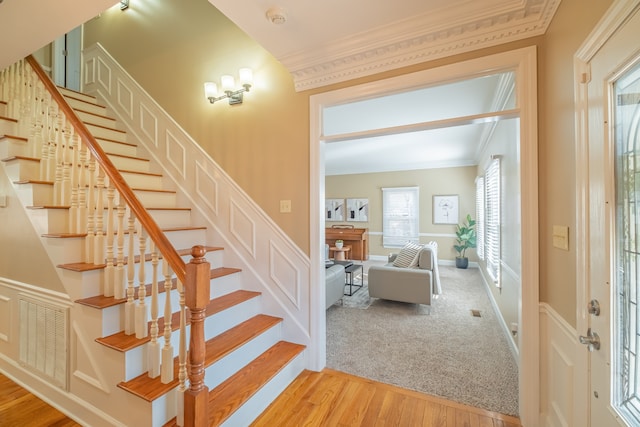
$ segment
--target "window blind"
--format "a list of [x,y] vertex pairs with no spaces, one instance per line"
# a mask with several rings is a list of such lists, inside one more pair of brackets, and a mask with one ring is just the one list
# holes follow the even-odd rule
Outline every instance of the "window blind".
[[398,187],[394,188],[383,188],[383,247],[403,247],[408,241],[419,242],[419,187]]
[[485,231],[484,233],[485,225],[485,190],[484,177],[480,176],[476,178],[476,224],[477,242],[476,251],[478,256],[481,260],[485,260],[484,248],[485,246],[484,241]]
[[501,200],[500,177],[500,157],[494,157],[489,166],[486,173],[486,196],[485,203],[486,209],[485,250],[487,271],[498,288],[500,285],[500,246]]

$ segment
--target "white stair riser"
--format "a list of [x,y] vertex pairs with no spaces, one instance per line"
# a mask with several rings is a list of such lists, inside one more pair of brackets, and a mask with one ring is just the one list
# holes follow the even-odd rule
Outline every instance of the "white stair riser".
[[75,262],[79,260],[83,259],[85,246],[84,239],[79,237],[69,238],[49,238],[43,237],[42,240],[44,245],[50,248],[49,253],[56,253],[56,258],[52,260],[53,264],[57,265]]
[[118,130],[110,128],[106,128],[89,123],[84,123],[93,136],[97,138],[103,138],[117,141],[122,142],[127,142],[127,134]]
[[3,135],[9,134],[10,135],[17,135],[18,129],[17,122],[0,117],[0,134]]
[[52,186],[47,184],[20,184],[15,187],[18,197],[25,206],[39,206],[52,205],[53,201]]
[[69,221],[68,210],[56,209],[31,209],[30,214],[35,222],[36,220],[39,226],[35,227],[44,234],[48,234],[69,233]]
[[186,227],[191,225],[191,210],[164,210],[152,209],[148,211],[152,217],[160,228]]
[[239,289],[244,289],[242,281],[242,275],[230,275],[221,277],[217,280],[216,285],[211,291],[211,298],[215,298],[221,296]]
[[168,393],[160,397],[152,402],[152,422],[151,427],[162,427],[170,420],[177,416],[177,411],[176,400],[177,390],[173,389]]
[[16,156],[32,156],[32,154],[28,143],[23,140],[18,140],[11,138],[4,138],[0,140],[0,159]]
[[[92,96],[82,93],[75,91],[62,87],[58,87],[59,91],[67,98],[71,97],[72,98],[82,100],[86,102],[86,103],[95,104],[96,102],[96,98]],[[103,110],[104,112],[104,107]]]
[[5,103],[0,103],[0,116],[6,116],[7,112],[7,107]]
[[281,339],[281,329],[280,325],[276,325],[262,333],[205,369],[205,384],[210,390],[216,387],[260,355],[276,343]]
[[126,170],[138,172],[150,172],[150,162],[145,160],[134,158],[116,156],[108,154],[109,158],[116,168],[120,170]]
[[40,175],[40,163],[35,161],[20,159],[16,159],[7,162],[3,162],[5,166],[5,170],[8,177],[11,181],[38,180]]
[[99,114],[104,115],[106,111],[105,108],[94,104],[90,102],[86,102],[68,97],[66,99],[72,108],[87,111],[95,114]]
[[195,229],[191,230],[170,231],[172,232],[165,231],[165,234],[169,240],[175,248],[190,248],[196,245],[204,245],[206,242],[206,229]]
[[121,172],[121,174],[127,183],[131,188],[140,188],[154,190],[160,190],[164,189],[163,184],[162,176],[152,175],[140,174],[125,172]]
[[99,144],[105,152],[127,156],[137,157],[137,147],[133,145],[125,144],[117,142],[101,139],[97,139]]
[[76,112],[80,119],[86,124],[90,124],[103,127],[110,128],[117,128],[117,124],[116,121],[108,117],[102,115],[98,115],[94,113],[91,113],[78,109],[77,108]]
[[168,192],[159,192],[139,190],[134,190],[134,192],[142,204],[147,207],[170,208],[177,207],[177,198],[176,193]]
[[280,395],[295,379],[304,369],[304,352],[302,352],[279,372],[266,384],[259,390],[242,406],[232,414],[222,425],[226,427],[249,425],[272,403],[275,397]]

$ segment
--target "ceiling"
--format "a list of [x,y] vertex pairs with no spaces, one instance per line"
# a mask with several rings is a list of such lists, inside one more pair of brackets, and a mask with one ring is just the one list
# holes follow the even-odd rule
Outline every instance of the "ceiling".
[[[207,0],[275,56],[292,74],[297,91],[302,91],[456,54],[543,34],[546,30],[561,0],[384,0],[322,0]],[[372,113],[362,114],[377,105],[374,99],[369,103],[344,106],[330,126],[341,127],[345,122],[359,123],[361,135],[356,139],[328,144],[326,173],[344,173],[346,168],[340,159],[357,157],[357,162],[352,162],[351,171],[366,171],[372,165],[380,165],[379,170],[388,169],[435,167],[473,162],[477,154],[478,142],[487,131],[487,125],[461,125],[415,132],[395,133],[393,138],[376,136],[364,119]],[[117,3],[113,0],[74,1],[0,0],[0,70],[13,63]],[[382,109],[385,117],[406,117],[417,111],[423,112],[422,122],[436,120],[429,112],[433,110],[432,99],[461,99],[459,90],[472,91],[479,105],[490,103],[494,82],[487,78],[463,89],[450,87],[447,95],[436,97],[425,90],[407,96],[394,108]],[[463,116],[462,103],[451,103],[447,114],[448,118]],[[410,158],[400,158],[399,152],[413,153]],[[381,103],[388,106],[391,101],[387,99]],[[354,131],[337,130],[332,132],[342,133]],[[335,140],[346,140],[338,135]]]
[[[306,0],[208,0],[216,7],[275,56],[293,75],[296,90],[302,91],[456,54],[543,34],[546,30],[561,0],[403,0],[390,1],[353,0],[346,2],[339,0],[310,1]],[[505,100],[496,98],[511,92],[503,87],[514,83],[503,75],[483,78],[325,109],[323,113],[324,136],[328,136],[325,154],[325,175],[331,175],[475,165],[482,148],[496,123],[479,123],[458,118],[506,108]],[[273,23],[273,16],[280,17],[283,23]],[[441,121],[433,126],[428,126],[434,121]]]

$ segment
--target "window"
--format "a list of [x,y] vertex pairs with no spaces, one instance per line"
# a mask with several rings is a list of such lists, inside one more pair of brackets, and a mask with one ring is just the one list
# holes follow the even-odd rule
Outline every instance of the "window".
[[403,247],[408,241],[419,242],[419,187],[399,187],[397,188],[383,188],[383,247]]
[[485,216],[485,192],[484,177],[480,176],[476,178],[476,222],[477,244],[476,251],[478,256],[481,260],[485,260],[484,247],[484,240],[485,232],[484,234]]
[[500,250],[501,200],[500,177],[500,156],[494,156],[486,172],[485,179],[485,227],[484,231],[485,237],[484,247],[487,271],[498,288],[500,285]]

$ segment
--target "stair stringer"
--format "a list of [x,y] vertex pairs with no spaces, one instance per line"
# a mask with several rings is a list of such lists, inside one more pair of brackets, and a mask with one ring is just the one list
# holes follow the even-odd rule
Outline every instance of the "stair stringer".
[[286,339],[307,346],[305,368],[318,370],[322,367],[317,355],[321,353],[318,347],[318,311],[324,302],[311,302],[311,261],[275,223],[181,127],[150,96],[100,45],[96,44],[86,49],[83,54],[84,73],[83,92],[97,97],[139,143],[139,148],[146,150],[146,156],[154,159],[163,169],[164,175],[171,179],[179,192],[179,198],[193,206],[194,220],[208,225],[208,237],[213,244],[225,247],[225,259],[242,269],[246,274],[244,284],[251,283],[253,290],[262,290],[264,305],[267,313],[284,318],[283,330]]

